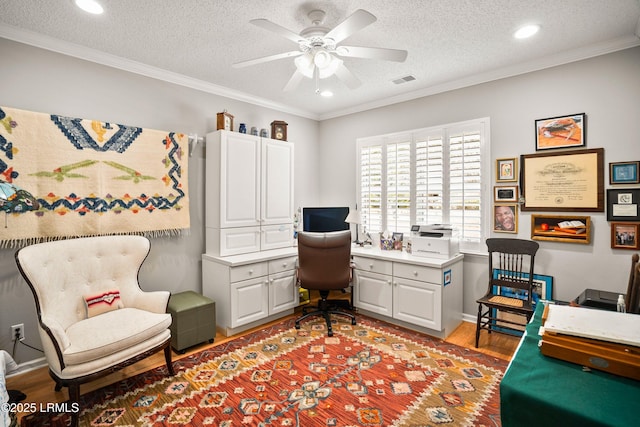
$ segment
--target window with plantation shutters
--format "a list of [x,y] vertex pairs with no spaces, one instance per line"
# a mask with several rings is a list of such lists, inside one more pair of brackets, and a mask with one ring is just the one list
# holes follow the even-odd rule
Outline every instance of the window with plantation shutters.
[[486,203],[490,195],[483,197],[489,182],[488,155],[485,147],[489,147],[489,118],[358,140],[358,206],[363,222],[363,229],[371,234],[384,231],[405,233],[408,239],[411,225],[440,224],[450,224],[455,228],[461,243],[461,248],[471,250],[484,250],[483,243],[488,234],[490,203]]

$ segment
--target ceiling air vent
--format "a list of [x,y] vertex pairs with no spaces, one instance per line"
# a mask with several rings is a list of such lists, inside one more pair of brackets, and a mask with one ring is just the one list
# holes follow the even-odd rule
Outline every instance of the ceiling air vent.
[[395,79],[391,81],[395,84],[401,84],[415,80],[417,79],[415,77],[411,75],[409,75],[396,79]]

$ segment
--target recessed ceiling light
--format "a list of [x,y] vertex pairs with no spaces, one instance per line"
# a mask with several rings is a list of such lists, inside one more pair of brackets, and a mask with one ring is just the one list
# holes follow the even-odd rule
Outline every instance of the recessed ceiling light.
[[95,0],[75,0],[75,4],[80,8],[85,11],[92,14],[102,14],[104,11],[103,7]]
[[540,28],[540,26],[536,24],[530,24],[521,27],[514,33],[514,37],[518,39],[522,39],[527,38],[532,36],[538,32]]

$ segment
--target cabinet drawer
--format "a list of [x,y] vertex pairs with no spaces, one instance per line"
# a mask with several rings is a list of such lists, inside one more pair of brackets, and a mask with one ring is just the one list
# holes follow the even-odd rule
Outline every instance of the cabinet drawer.
[[288,257],[279,259],[271,260],[268,263],[268,268],[269,274],[272,274],[287,271],[293,270],[296,268],[297,256]]
[[393,266],[393,276],[438,284],[442,284],[441,270],[437,268],[395,262]]
[[391,275],[393,270],[392,266],[392,262],[388,261],[379,260],[371,258],[357,256],[353,256],[353,261],[355,268],[360,270],[383,274]]
[[243,265],[231,268],[230,275],[230,279],[231,283],[246,280],[258,277],[265,276],[268,274],[268,262],[260,262],[258,263]]

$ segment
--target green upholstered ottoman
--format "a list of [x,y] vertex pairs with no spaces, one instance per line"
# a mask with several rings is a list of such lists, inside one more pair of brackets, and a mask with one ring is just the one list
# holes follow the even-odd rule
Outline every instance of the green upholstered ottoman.
[[171,344],[175,351],[183,353],[185,348],[207,341],[213,343],[216,333],[216,323],[215,302],[208,298],[193,291],[186,291],[171,295],[168,305],[168,312],[172,315],[171,334]]

